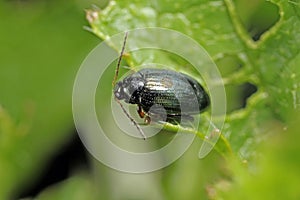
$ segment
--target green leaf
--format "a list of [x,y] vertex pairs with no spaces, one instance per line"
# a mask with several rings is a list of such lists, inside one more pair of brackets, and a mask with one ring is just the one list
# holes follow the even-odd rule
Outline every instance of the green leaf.
[[[122,31],[129,30],[134,28],[151,27],[161,27],[168,28],[182,32],[190,36],[199,42],[213,57],[221,53],[228,54],[241,52],[240,51],[243,47],[234,30],[224,2],[220,1],[211,1],[205,0],[201,2],[197,1],[192,1],[182,0],[175,3],[171,1],[132,1],[128,2],[116,1],[110,1],[110,4],[103,10],[87,10],[87,18],[90,23],[92,32],[101,38],[105,39],[112,35]],[[222,48],[222,53],[218,50]]]
[[[299,62],[300,31],[299,18],[299,4],[286,1],[274,2],[279,8],[280,20],[256,42],[250,38],[238,17],[234,3],[230,0],[222,1],[177,1],[176,3],[168,1],[151,2],[143,1],[132,2],[111,1],[108,7],[102,11],[89,10],[87,14],[91,27],[92,32],[104,39],[118,32],[134,28],[158,26],[180,31],[190,36],[202,45],[217,62],[229,55],[237,56],[244,67],[226,78],[228,84],[241,84],[247,82],[254,84],[259,88],[257,94],[250,98],[248,102],[253,102],[250,106],[229,115],[223,134],[229,139],[234,150],[244,158],[249,158],[255,144],[263,138],[263,134],[266,129],[265,125],[274,120],[286,121],[290,109],[299,108],[299,68],[296,67]],[[152,52],[142,52],[137,55],[133,55],[128,63],[132,65],[150,61],[145,58],[151,53],[153,58],[159,60],[160,55]],[[91,19],[91,13],[95,18]],[[219,66],[221,70],[223,66]]]
[[[256,92],[262,94],[259,96],[265,96],[262,101],[252,104],[238,114],[246,114],[244,122],[241,122],[242,118],[229,122],[231,125],[226,132],[233,132],[235,128],[236,133],[232,138],[232,145],[235,150],[238,143],[240,146],[239,154],[254,152],[253,150],[240,150],[246,148],[251,143],[255,143],[260,140],[266,135],[269,122],[273,120],[279,120],[284,123],[287,121],[291,110],[299,109],[299,96],[300,92],[299,87],[299,67],[295,67],[299,64],[299,35],[300,31],[298,11],[299,11],[299,4],[293,4],[287,1],[275,2],[279,8],[280,18],[276,25],[264,34],[258,42],[251,41],[246,35],[241,24],[238,20],[233,20],[238,34],[244,42],[246,46],[247,63],[251,69],[251,75],[255,74],[256,86],[260,89]],[[231,16],[236,16],[233,3],[227,1],[228,7],[231,12]],[[234,124],[239,124],[240,128],[236,129],[237,126],[231,126]],[[239,140],[240,136],[245,138]],[[250,101],[259,95],[257,94]],[[259,136],[260,132],[264,134]]]
[[295,1],[271,1],[279,6],[279,10],[280,18],[276,25],[269,31],[265,35],[259,43],[251,48],[248,54],[251,60],[256,61],[252,63],[253,68],[258,75],[261,83],[261,87],[268,93],[270,104],[277,118],[286,122],[291,110],[299,109],[300,81],[300,70],[299,66],[300,56],[300,52],[299,48],[300,44],[300,25],[299,10],[300,12],[299,2]]
[[[289,115],[295,110],[299,111],[300,79],[300,58],[299,54],[300,38],[300,27],[299,20],[300,12],[299,1],[277,1],[273,0],[268,2],[268,6],[277,6],[279,19],[273,26],[262,35],[258,41],[254,41],[250,36],[239,17],[236,6],[232,0],[214,1],[190,1],[184,0],[173,2],[167,0],[157,1],[134,1],[126,2],[117,0],[111,2],[105,10],[88,10],[87,15],[90,25],[90,30],[100,38],[106,39],[116,33],[130,29],[156,26],[176,30],[186,34],[194,39],[205,48],[216,63],[226,63],[218,66],[221,71],[234,65],[241,67],[223,78],[226,85],[241,85],[245,83],[251,83],[257,87],[257,92],[247,99],[247,107],[228,113],[222,134],[230,144],[230,148],[239,159],[233,161],[229,161],[232,165],[237,164],[233,168],[232,177],[243,177],[246,183],[242,187],[244,192],[247,186],[254,186],[251,190],[255,197],[250,200],[258,197],[254,194],[260,188],[253,178],[248,182],[249,170],[255,170],[255,163],[260,154],[257,148],[258,144],[267,143],[269,139],[275,135],[272,126],[281,129],[288,127],[288,122],[293,118]],[[182,69],[180,61],[167,55],[151,51],[145,51],[137,53],[133,53],[126,61],[133,70],[138,65],[152,61],[169,60],[172,65],[177,65],[176,69]],[[188,187],[197,190],[196,186],[197,182],[191,183],[186,181],[187,188],[183,187],[169,186],[173,198],[183,197],[187,199],[195,199],[195,193],[186,193]],[[201,177],[202,173],[198,171],[199,163],[190,164],[188,167],[182,167],[174,166],[177,177],[184,177],[189,171],[193,171],[193,177]],[[267,175],[260,183],[265,186],[272,174],[271,172],[272,166],[265,163]],[[232,182],[226,180],[213,186],[228,190]],[[216,149],[226,152],[225,143],[220,146],[216,145]],[[281,166],[276,169],[278,174],[284,172],[285,168]],[[270,163],[277,165],[279,161],[270,157]],[[280,178],[271,179],[282,187]],[[230,194],[234,196],[239,187],[234,187]],[[231,63],[224,62],[228,57],[233,58]],[[228,101],[238,101],[229,96]],[[291,178],[292,182],[296,184],[295,179]],[[268,187],[261,187],[269,191]],[[299,167],[299,162],[294,164]],[[295,155],[294,150],[291,154]]]

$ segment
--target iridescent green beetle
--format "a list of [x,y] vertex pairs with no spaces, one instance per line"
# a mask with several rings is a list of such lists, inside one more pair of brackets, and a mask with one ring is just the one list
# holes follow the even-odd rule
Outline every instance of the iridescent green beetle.
[[[138,113],[141,118],[144,118],[146,123],[150,123],[153,117],[160,120],[162,115],[166,115],[165,121],[173,123],[177,121],[180,121],[181,117],[193,119],[192,115],[196,115],[205,110],[209,106],[210,102],[209,96],[202,86],[193,78],[185,74],[170,70],[163,69],[145,68],[134,73],[124,78],[122,81],[116,82],[118,75],[120,64],[124,50],[128,34],[126,32],[123,45],[118,62],[115,76],[113,82],[113,90],[115,98],[127,116],[135,125],[145,140],[146,137],[142,130],[132,117],[128,113],[124,108],[120,101],[120,100],[124,100],[126,103],[138,105]],[[159,105],[160,106],[152,107],[155,105]]]

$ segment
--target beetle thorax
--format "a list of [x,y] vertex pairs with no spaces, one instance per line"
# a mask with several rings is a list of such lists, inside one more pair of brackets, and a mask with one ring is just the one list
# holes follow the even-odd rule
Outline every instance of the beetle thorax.
[[123,81],[119,81],[116,85],[114,89],[114,93],[116,98],[120,100],[124,100],[126,103],[137,104],[138,104],[140,95],[142,91],[144,86],[144,82],[142,78],[140,77],[136,77],[128,76],[130,77],[126,77]]

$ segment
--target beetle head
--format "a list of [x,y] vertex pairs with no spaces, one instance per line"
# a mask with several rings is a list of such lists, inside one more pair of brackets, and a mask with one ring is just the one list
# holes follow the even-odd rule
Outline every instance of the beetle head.
[[127,103],[135,104],[138,103],[138,99],[142,90],[144,83],[143,79],[139,77],[138,77],[131,76],[127,77],[122,81],[117,82],[117,83],[114,89],[114,93],[115,97],[119,100],[123,100]]

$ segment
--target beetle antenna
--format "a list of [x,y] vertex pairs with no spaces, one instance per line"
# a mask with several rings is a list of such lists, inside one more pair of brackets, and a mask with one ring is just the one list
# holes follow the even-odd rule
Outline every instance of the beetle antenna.
[[[123,45],[121,50],[120,55],[118,59],[117,66],[115,71],[115,75],[113,80],[112,85],[114,87],[116,83],[118,77],[119,71],[120,66],[121,62],[125,49],[127,39],[128,35],[128,34],[127,30],[125,33]],[[119,104],[123,111],[126,115],[136,127],[139,132],[145,141],[146,137],[146,136],[143,131],[137,123],[129,114],[118,99],[115,97],[116,102]]]
[[127,39],[128,35],[128,34],[127,30],[125,33],[123,45],[121,50],[120,55],[118,59],[117,66],[115,71],[115,75],[113,80],[112,85],[114,87],[116,83],[118,77],[120,65],[124,52]]
[[136,127],[139,132],[142,136],[145,141],[146,137],[146,136],[143,131],[137,123],[129,114],[118,99],[116,97],[115,99],[122,109],[123,111],[126,115]]

